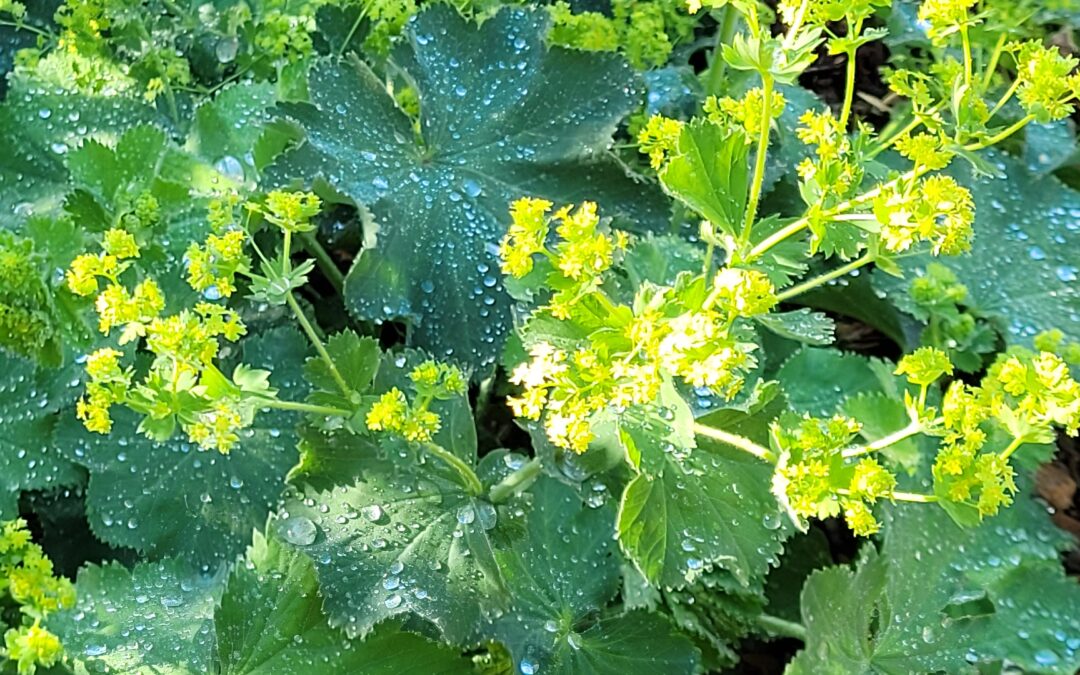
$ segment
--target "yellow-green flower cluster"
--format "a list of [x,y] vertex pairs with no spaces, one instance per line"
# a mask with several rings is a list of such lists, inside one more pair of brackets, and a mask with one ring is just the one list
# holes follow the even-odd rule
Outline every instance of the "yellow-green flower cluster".
[[852,419],[839,415],[830,418],[818,418],[807,415],[797,420],[786,419],[773,425],[772,434],[780,453],[772,489],[796,518],[826,518],[842,515],[856,535],[865,536],[878,532],[880,525],[873,515],[871,507],[879,499],[891,497],[896,486],[896,477],[871,457],[845,459],[843,451],[851,446],[862,425]]
[[786,100],[782,94],[774,90],[770,92],[769,107],[769,120],[763,120],[764,91],[761,87],[749,89],[740,99],[710,96],[704,101],[703,110],[709,120],[723,127],[738,126],[745,130],[748,140],[758,138],[763,125],[770,125],[781,116],[786,105]]
[[57,664],[63,658],[63,648],[58,638],[42,626],[42,622],[53,612],[75,606],[75,590],[70,581],[54,574],[53,565],[38,545],[32,542],[24,520],[4,522],[0,531],[0,599],[6,598],[19,607],[19,613],[25,618],[21,624],[7,629],[4,636],[4,646],[0,650],[0,657],[15,663],[18,675],[33,675],[39,666],[48,668]]
[[933,255],[957,255],[970,249],[973,232],[974,205],[970,192],[949,176],[933,175],[917,181],[914,185],[888,184],[873,201],[873,212],[881,227],[881,237],[886,248],[893,252],[903,252],[919,241],[929,241]]
[[907,135],[897,140],[896,147],[902,156],[912,161],[916,170],[936,171],[945,168],[951,161],[953,154],[943,147],[943,141],[940,135],[928,133],[919,133],[912,135]]
[[653,169],[660,169],[669,156],[677,150],[680,136],[684,125],[682,121],[665,117],[661,115],[653,115],[638,133],[637,140],[640,152],[648,155]]
[[918,18],[927,24],[927,35],[937,44],[943,44],[948,37],[962,29],[975,24],[968,11],[976,4],[977,0],[924,0],[918,11]]
[[756,270],[725,268],[709,279],[683,274],[671,288],[644,284],[631,305],[616,305],[601,287],[602,277],[611,264],[613,251],[622,248],[622,237],[596,234],[597,215],[591,203],[573,213],[565,208],[554,216],[562,223],[556,228],[563,242],[549,251],[546,247],[548,203],[528,199],[515,203],[512,229],[503,245],[503,269],[523,276],[530,268],[517,262],[521,253],[543,253],[555,267],[550,278],[559,283],[551,301],[537,310],[569,323],[586,337],[563,349],[541,339],[529,344],[529,360],[515,367],[510,380],[524,389],[507,401],[517,417],[543,421],[548,437],[557,447],[584,453],[592,440],[591,417],[605,409],[654,404],[664,379],[680,379],[696,387],[705,387],[726,398],[733,398],[744,386],[747,373],[756,366],[752,336],[738,320],[767,312],[777,303],[775,289],[766,275]]
[[292,233],[314,231],[314,225],[310,222],[319,212],[321,208],[321,201],[318,196],[310,192],[295,192],[278,190],[267,193],[265,205],[249,204],[248,209],[261,214],[269,222],[275,225],[284,231]]
[[210,234],[204,245],[192,242],[185,255],[185,261],[187,268],[187,281],[192,288],[202,293],[214,288],[220,296],[229,297],[236,291],[235,276],[237,272],[246,270],[248,262],[243,250],[247,234],[241,230],[231,230],[220,234]]
[[[571,206],[565,206],[549,216],[553,203],[542,199],[524,198],[514,202],[511,207],[511,225],[499,248],[502,272],[516,278],[522,278],[533,270],[536,256],[540,255],[547,259],[554,270],[554,278],[549,278],[552,287],[558,289],[551,296],[547,309],[558,318],[567,318],[573,308],[582,298],[595,290],[602,274],[614,263],[616,252],[624,250],[628,239],[622,231],[610,235],[599,230],[600,220],[595,202],[583,202],[576,210]],[[560,240],[551,248],[547,244],[552,222],[556,223],[555,232]]]
[[365,417],[366,426],[369,430],[391,432],[413,442],[430,442],[441,427],[440,415],[428,408],[434,400],[445,400],[466,394],[467,380],[463,372],[455,366],[427,360],[413,368],[409,376],[413,384],[414,398],[411,404],[403,391],[395,387],[380,396],[371,406]]
[[547,7],[552,19],[552,26],[547,39],[551,44],[565,46],[587,51],[597,51],[612,52],[617,50],[619,46],[618,34],[614,21],[603,13],[587,11],[575,13],[569,3],[560,0]]
[[42,273],[44,266],[35,254],[33,243],[28,239],[19,239],[7,232],[0,232],[0,345],[31,357],[56,337],[56,322],[49,306],[49,292]]
[[1080,76],[1074,72],[1080,60],[1072,56],[1067,56],[1056,46],[1044,46],[1036,41],[1029,41],[1014,46],[1017,65],[1017,98],[1026,111],[1042,124],[1070,116],[1074,108],[1072,101],[1080,89]]

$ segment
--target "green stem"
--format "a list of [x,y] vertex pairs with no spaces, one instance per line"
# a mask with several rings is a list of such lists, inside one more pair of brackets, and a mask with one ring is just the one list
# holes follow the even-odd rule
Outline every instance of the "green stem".
[[873,253],[868,253],[847,264],[832,270],[815,278],[806,281],[777,294],[778,301],[784,301],[818,287],[830,281],[846,275],[855,270],[874,261],[875,257]]
[[292,401],[286,401],[277,399],[259,398],[259,403],[265,407],[329,416],[350,417],[354,412],[344,409]]
[[304,232],[300,236],[306,250],[313,255],[319,267],[338,294],[342,294],[345,277],[332,258],[315,236],[309,232]]
[[330,374],[346,398],[351,398],[353,391],[341,374],[327,351],[322,341],[305,315],[292,293],[288,291],[285,296],[287,303],[319,355],[327,367]]
[[961,37],[964,59],[964,69],[965,85],[969,87],[971,86],[973,70],[971,47],[970,40],[966,24],[962,24],[959,30]]
[[756,619],[757,625],[768,633],[778,636],[793,638],[806,642],[807,638],[807,630],[802,624],[790,621],[768,614],[761,614]]
[[926,426],[917,420],[913,420],[909,425],[893,433],[883,437],[875,441],[864,445],[851,447],[842,451],[843,458],[851,458],[879,451],[892,445],[923,432]]
[[1029,123],[1035,119],[1034,115],[1030,114],[1020,120],[994,136],[984,141],[966,146],[965,149],[974,150],[981,149],[995,145],[999,143],[1026,126]]
[[479,496],[483,493],[483,485],[471,467],[462,459],[433,442],[428,441],[421,444],[424,449],[442,461],[454,470],[468,493],[474,497]]
[[749,241],[751,229],[755,220],[759,200],[762,192],[771,125],[771,112],[770,108],[773,83],[771,75],[763,74],[761,121],[761,127],[757,144],[754,172],[750,188],[750,192],[741,236],[741,240],[744,244]]
[[728,4],[720,10],[723,16],[716,34],[714,45],[711,52],[711,58],[706,80],[706,93],[712,95],[718,94],[722,87],[726,74],[726,63],[723,58],[722,51],[723,46],[731,41],[736,25],[738,14],[734,6]]
[[938,497],[934,495],[928,495],[917,493],[898,491],[889,493],[889,499],[896,501],[904,501],[916,503],[934,503],[938,501]]
[[1018,77],[1010,86],[993,107],[988,115],[988,119],[993,118],[1004,106],[1012,97],[1018,89],[1021,84],[1021,81]]
[[521,493],[540,477],[542,469],[540,458],[534,458],[493,486],[489,493],[489,498],[492,503],[500,504],[515,494]]
[[365,4],[362,8],[350,29],[337,53],[339,57],[343,55],[359,27],[367,12],[368,5]]
[[[849,122],[854,95],[857,61],[856,57],[857,47],[846,50],[847,58],[846,69],[845,92],[844,99],[841,111],[841,115],[838,126],[842,130],[846,130]],[[858,35],[861,31],[862,20],[861,19],[852,24],[849,18],[848,23],[848,36]]]
[[1007,41],[1007,33],[1003,32],[999,37],[991,56],[987,64],[982,83],[982,90],[987,90],[992,82],[992,78],[995,72],[1002,53]]
[[21,21],[12,21],[0,19],[0,26],[5,26],[13,28],[17,30],[24,30],[35,34],[46,39],[52,40],[54,36],[50,33],[31,25]]
[[776,458],[772,451],[744,437],[718,429],[695,423],[692,428],[695,434],[707,437],[721,442],[741,450],[770,463],[776,463]]
[[1010,443],[1000,454],[1001,459],[1007,459],[1021,446],[1024,441],[1023,438],[1014,438]]
[[909,134],[921,125],[924,121],[916,115],[910,122],[899,131],[892,135],[887,140],[876,147],[868,153],[868,158],[873,158],[893,146],[895,143]]

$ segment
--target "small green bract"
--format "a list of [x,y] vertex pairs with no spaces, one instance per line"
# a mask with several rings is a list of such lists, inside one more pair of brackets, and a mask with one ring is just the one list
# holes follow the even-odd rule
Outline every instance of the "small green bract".
[[[0,674],[95,673],[602,675],[761,672],[818,675],[878,673],[1076,673],[1080,668],[1080,588],[1064,566],[1073,474],[1048,492],[1045,477],[1073,465],[1080,426],[1080,158],[1075,131],[1080,74],[1072,40],[1080,7],[1047,0],[615,0],[605,3],[498,0],[222,0],[198,5],[167,0],[0,1],[0,278]],[[1067,512],[1052,520],[1037,491]]]

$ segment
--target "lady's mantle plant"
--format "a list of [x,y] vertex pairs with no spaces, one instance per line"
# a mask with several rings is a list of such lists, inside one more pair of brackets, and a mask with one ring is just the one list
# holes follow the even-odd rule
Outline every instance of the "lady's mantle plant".
[[[1001,322],[963,266],[1006,238],[981,190],[1028,170],[1005,152],[1028,151],[1041,133],[1067,132],[1080,89],[1077,61],[1046,37],[1069,22],[1040,4],[929,0],[914,8],[881,1],[615,1],[609,13],[479,2],[420,8],[414,1],[265,3],[185,7],[175,3],[68,0],[54,13],[0,0],[0,37],[17,46],[0,115],[18,158],[0,160],[0,467],[11,498],[0,498],[1,672],[522,673],[718,672],[738,662],[747,636],[801,640],[787,673],[983,672],[1009,664],[1033,672],[1074,672],[1080,665],[1080,592],[1059,566],[1062,538],[1030,496],[1032,468],[1080,427],[1080,347],[1073,314],[1029,332]],[[844,314],[875,328],[896,344],[870,357],[827,349]],[[886,39],[893,51],[884,99],[860,90],[868,45]],[[845,75],[830,107],[798,86],[832,58]],[[852,565],[835,565],[823,532],[845,528],[864,540]],[[1048,256],[1042,250],[987,282],[1000,291]],[[1067,284],[1071,240],[1061,234],[1055,277]],[[1062,203],[1080,206],[1065,186],[1047,182]],[[708,65],[695,76],[688,59],[704,49]],[[1052,291],[1056,303],[1076,297],[1068,286]]]

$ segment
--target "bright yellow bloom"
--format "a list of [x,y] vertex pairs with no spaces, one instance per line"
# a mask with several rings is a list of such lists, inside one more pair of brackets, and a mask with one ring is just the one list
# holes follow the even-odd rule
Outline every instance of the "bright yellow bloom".
[[381,396],[377,402],[373,404],[365,419],[367,428],[374,431],[398,431],[404,428],[408,415],[408,403],[403,392],[395,387]]
[[661,115],[653,115],[639,132],[637,138],[640,153],[648,154],[652,168],[658,170],[664,163],[669,155],[676,151],[684,123],[678,120],[667,118]]

